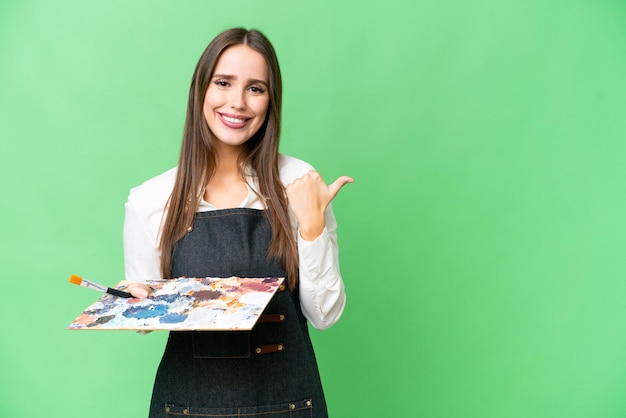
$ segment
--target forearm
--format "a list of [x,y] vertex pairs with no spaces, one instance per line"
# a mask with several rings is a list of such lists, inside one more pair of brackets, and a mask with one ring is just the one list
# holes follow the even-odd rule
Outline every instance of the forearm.
[[303,313],[316,329],[326,329],[333,325],[340,317],[344,309],[346,298],[344,286],[339,267],[338,250],[336,239],[336,222],[329,206],[326,217],[326,225],[319,236],[310,241],[304,239],[302,235],[298,235],[300,271],[300,300]]

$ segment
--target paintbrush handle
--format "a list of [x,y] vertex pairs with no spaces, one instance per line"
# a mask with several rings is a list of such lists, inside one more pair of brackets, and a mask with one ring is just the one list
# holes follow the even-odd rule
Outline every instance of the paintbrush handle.
[[111,288],[107,288],[106,293],[116,296],[121,297],[128,298],[132,298],[135,297],[131,294],[127,292],[126,292]]

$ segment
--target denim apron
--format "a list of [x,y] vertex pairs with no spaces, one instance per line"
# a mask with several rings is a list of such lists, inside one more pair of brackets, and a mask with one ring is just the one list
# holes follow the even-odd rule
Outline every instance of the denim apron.
[[[171,331],[155,380],[150,409],[150,418],[179,416],[210,417],[263,417],[267,418],[328,417],[316,360],[308,332],[307,322],[302,313],[297,289],[292,293],[283,285],[272,299],[252,331],[214,332]],[[173,253],[172,277],[284,277],[285,273],[277,260],[268,259],[267,254],[271,239],[271,229],[262,210],[243,208],[236,208],[197,213],[191,230],[176,246]]]

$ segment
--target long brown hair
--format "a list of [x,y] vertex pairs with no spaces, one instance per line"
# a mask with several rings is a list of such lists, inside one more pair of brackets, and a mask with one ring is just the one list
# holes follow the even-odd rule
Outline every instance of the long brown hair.
[[260,196],[265,203],[265,213],[272,230],[272,240],[267,257],[279,259],[287,275],[290,289],[294,290],[298,277],[298,257],[296,239],[289,217],[288,204],[278,170],[278,158],[282,97],[282,79],[275,51],[268,39],[260,31],[235,28],[220,33],[207,47],[199,59],[191,81],[181,150],[175,184],[167,205],[167,211],[160,235],[161,271],[163,278],[170,277],[174,245],[183,238],[192,224],[201,198],[208,182],[214,173],[217,158],[214,145],[217,140],[207,125],[203,112],[204,97],[218,60],[223,52],[231,46],[244,44],[265,56],[269,75],[269,103],[266,119],[258,132],[245,143],[239,158],[240,171],[250,167],[257,177]]

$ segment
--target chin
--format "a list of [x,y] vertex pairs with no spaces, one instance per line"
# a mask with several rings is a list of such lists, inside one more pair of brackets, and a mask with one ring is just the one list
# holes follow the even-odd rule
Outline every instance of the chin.
[[241,139],[243,138],[224,138],[222,139],[218,137],[218,140],[221,144],[232,147],[239,147],[243,145],[249,141],[249,138]]

